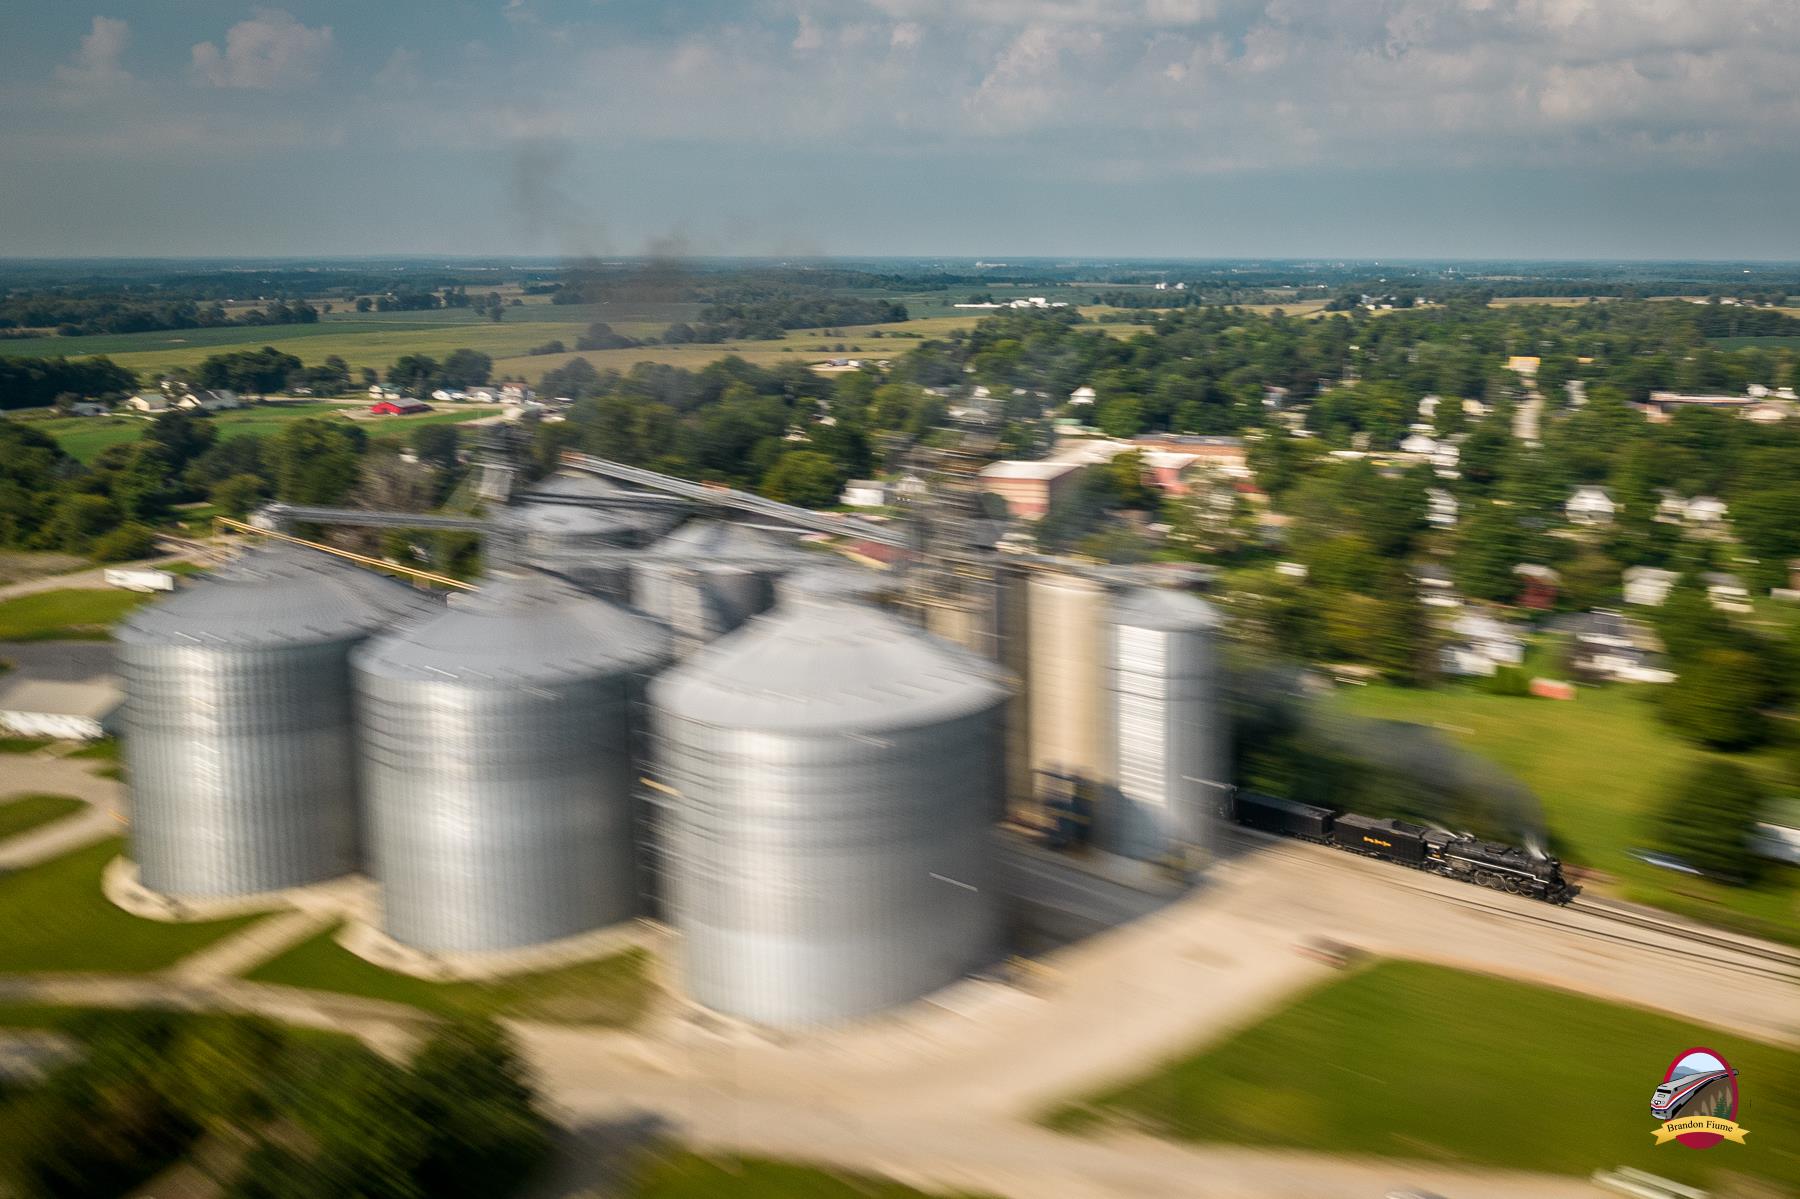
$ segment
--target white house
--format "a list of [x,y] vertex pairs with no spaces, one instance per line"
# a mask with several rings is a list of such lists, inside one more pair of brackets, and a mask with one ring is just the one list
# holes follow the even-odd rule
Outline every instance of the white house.
[[1605,525],[1611,522],[1616,512],[1616,506],[1604,490],[1593,486],[1577,487],[1565,506],[1567,517],[1573,523],[1584,525]]
[[1524,640],[1503,623],[1489,616],[1477,613],[1462,613],[1451,622],[1452,638],[1445,643],[1440,652],[1440,667],[1448,673],[1469,676],[1492,676],[1501,665],[1516,666],[1523,663],[1525,650]]
[[176,402],[176,406],[182,409],[209,412],[243,407],[242,402],[236,394],[228,390],[215,390],[197,389],[185,392]]
[[1094,404],[1097,398],[1097,393],[1093,387],[1084,385],[1076,389],[1070,394],[1069,403],[1073,406],[1090,406]]
[[1674,571],[1641,565],[1627,568],[1623,571],[1624,589],[1624,599],[1629,604],[1641,606],[1660,606],[1664,603],[1678,576]]
[[1422,433],[1414,432],[1399,443],[1399,449],[1403,453],[1423,458],[1432,456],[1438,448],[1436,441],[1432,438]]
[[535,392],[527,385],[520,382],[508,382],[502,384],[500,390],[502,402],[514,404],[528,404],[534,399]]
[[891,487],[886,483],[874,480],[852,480],[845,485],[839,502],[848,507],[870,508],[887,506],[891,501]]
[[1752,610],[1748,591],[1738,576],[1720,572],[1707,572],[1702,575],[1709,599],[1715,607],[1725,611],[1748,612]]
[[136,411],[151,413],[158,413],[169,411],[173,405],[169,397],[159,392],[154,393],[142,393],[129,397],[126,401],[126,406]]
[[397,401],[405,398],[400,389],[382,384],[373,384],[368,390],[369,397],[377,401]]
[[1434,421],[1436,411],[1442,402],[1442,397],[1434,394],[1424,396],[1419,402],[1418,414],[1423,421]]
[[442,402],[461,402],[468,400],[468,393],[460,389],[452,389],[440,388],[434,390],[431,394],[432,399]]
[[1426,490],[1427,506],[1427,520],[1433,527],[1446,528],[1454,527],[1458,521],[1459,504],[1454,495],[1444,489],[1433,487]]
[[1435,474],[1442,478],[1453,478],[1457,477],[1460,454],[1460,445],[1447,441],[1441,441],[1436,444],[1436,448],[1430,458]]
[[1644,626],[1613,611],[1597,610],[1590,612],[1573,614],[1558,621],[1555,627],[1571,635],[1570,667],[1577,675],[1620,682],[1670,683],[1677,677],[1662,664],[1660,644]]
[[1717,525],[1725,519],[1728,510],[1726,503],[1714,496],[1698,496],[1687,502],[1684,515],[1689,524],[1704,526]]

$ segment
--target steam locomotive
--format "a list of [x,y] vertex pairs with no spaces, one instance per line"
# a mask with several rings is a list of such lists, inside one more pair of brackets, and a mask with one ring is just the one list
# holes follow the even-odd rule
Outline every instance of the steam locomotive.
[[1581,888],[1565,881],[1558,859],[1512,846],[1395,819],[1378,819],[1280,798],[1238,791],[1232,813],[1238,822],[1252,828],[1295,837],[1378,858],[1452,878],[1561,905],[1574,899]]

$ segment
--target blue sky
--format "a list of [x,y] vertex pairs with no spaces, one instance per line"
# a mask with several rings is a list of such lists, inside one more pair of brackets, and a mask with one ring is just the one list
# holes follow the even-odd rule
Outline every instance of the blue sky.
[[1800,259],[1791,197],[1800,181],[1800,5],[1787,0],[769,0],[658,3],[593,0],[324,0],[265,6],[220,0],[9,0],[0,21],[0,255],[485,254],[632,253],[671,247],[709,254],[1596,257]]

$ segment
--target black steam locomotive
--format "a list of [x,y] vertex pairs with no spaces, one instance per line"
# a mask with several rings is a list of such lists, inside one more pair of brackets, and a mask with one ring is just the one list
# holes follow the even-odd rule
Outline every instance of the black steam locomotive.
[[1377,819],[1275,797],[1238,791],[1234,806],[1235,820],[1249,827],[1321,843],[1472,883],[1559,904],[1568,904],[1581,890],[1564,879],[1558,859],[1544,855],[1534,855],[1521,848],[1394,819]]

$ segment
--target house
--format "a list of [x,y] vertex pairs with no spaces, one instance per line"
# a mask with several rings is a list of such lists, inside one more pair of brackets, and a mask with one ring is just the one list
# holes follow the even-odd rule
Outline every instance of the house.
[[1435,475],[1441,478],[1456,478],[1458,474],[1458,467],[1460,456],[1460,445],[1449,441],[1437,442],[1436,448],[1430,457]]
[[438,388],[431,393],[431,398],[440,402],[464,402],[470,397],[466,391],[459,389]]
[[369,387],[368,393],[371,398],[379,401],[386,400],[400,400],[405,398],[402,392],[397,388],[382,384],[374,384]]
[[1454,495],[1444,489],[1433,487],[1426,490],[1428,523],[1437,528],[1450,528],[1456,526],[1458,519],[1459,503]]
[[1515,373],[1525,380],[1529,381],[1535,379],[1541,363],[1539,357],[1533,356],[1510,356],[1506,364],[1506,369]]
[[500,388],[501,401],[505,403],[518,404],[525,404],[532,401],[535,393],[532,388],[521,382],[508,382],[502,384]]
[[1727,514],[1727,505],[1720,499],[1710,496],[1698,496],[1687,502],[1684,515],[1687,523],[1698,526],[1716,526],[1723,522]]
[[1072,406],[1091,406],[1096,402],[1097,394],[1093,387],[1084,385],[1071,392],[1068,403]]
[[1577,379],[1566,380],[1564,386],[1566,395],[1570,406],[1576,408],[1584,406],[1587,401],[1586,381]]
[[1477,613],[1464,613],[1453,620],[1450,627],[1451,636],[1440,648],[1440,668],[1446,673],[1465,676],[1492,676],[1500,666],[1518,666],[1524,662],[1525,640],[1506,625],[1490,616]]
[[1751,408],[1758,402],[1748,395],[1682,393],[1671,391],[1652,391],[1647,401],[1638,406],[1649,420],[1656,423],[1667,422],[1679,409],[1690,408],[1736,411]]
[[1427,458],[1433,455],[1438,448],[1435,440],[1423,433],[1415,432],[1403,439],[1399,444],[1399,449],[1401,453],[1421,458]]
[[1004,460],[990,464],[980,471],[981,488],[984,492],[1000,497],[1014,516],[1029,520],[1039,519],[1047,513],[1054,502],[1073,487],[1081,469],[1082,463],[1065,460],[1037,461]]
[[1270,385],[1264,387],[1263,403],[1265,407],[1276,409],[1284,407],[1291,393],[1287,387]]
[[1418,588],[1420,602],[1431,607],[1454,609],[1460,607],[1462,602],[1455,592],[1453,579],[1448,569],[1439,563],[1427,562],[1415,566],[1411,571],[1413,579]]
[[1437,409],[1442,402],[1442,397],[1435,394],[1430,394],[1425,396],[1419,401],[1418,412],[1421,421],[1430,422],[1434,420]]
[[1679,575],[1674,571],[1641,565],[1626,568],[1623,572],[1625,603],[1641,606],[1662,606]]
[[187,391],[176,400],[176,407],[186,410],[211,412],[238,408],[243,406],[242,402],[236,394],[228,390],[193,389]]
[[116,730],[115,719],[124,697],[117,678],[103,676],[82,680],[22,677],[0,682],[0,729],[14,736],[93,741]]
[[431,406],[421,401],[401,398],[402,399],[384,399],[371,406],[369,410],[373,415],[403,415],[423,413],[432,411]]
[[1521,606],[1536,610],[1548,610],[1554,607],[1560,588],[1560,574],[1550,567],[1531,563],[1520,563],[1513,568],[1513,574],[1521,580],[1518,602]]
[[1761,424],[1768,424],[1781,421],[1795,415],[1796,407],[1790,393],[1789,397],[1762,400],[1743,408],[1740,414],[1744,419]]
[[467,401],[486,404],[499,403],[499,396],[493,390],[486,388],[472,388],[467,391]]
[[1645,625],[1609,609],[1568,615],[1553,623],[1552,628],[1570,636],[1569,664],[1572,673],[1591,681],[1669,683],[1677,676],[1665,666],[1661,656],[1662,646]]
[[71,416],[95,416],[106,415],[110,410],[106,404],[96,401],[88,401],[84,400],[70,403],[67,408],[67,414]]
[[1616,505],[1602,488],[1591,486],[1577,487],[1565,505],[1566,514],[1572,523],[1589,526],[1594,526],[1610,524],[1616,512]]
[[891,489],[889,483],[873,480],[852,480],[846,484],[840,497],[840,503],[849,507],[870,508],[888,506],[891,502]]
[[928,489],[923,479],[916,474],[908,473],[901,476],[894,488],[895,497],[906,500],[915,500],[924,498],[928,494]]
[[125,405],[135,411],[150,413],[159,413],[171,410],[174,404],[168,395],[157,393],[142,393],[128,397]]
[[1190,455],[1205,465],[1218,468],[1235,477],[1248,477],[1247,453],[1243,439],[1230,436],[1171,434],[1144,434],[1133,438],[1130,446],[1144,452],[1160,451]]
[[1737,576],[1720,572],[1707,572],[1702,574],[1701,579],[1706,588],[1709,599],[1714,607],[1727,611],[1746,613],[1752,610],[1748,591]]
[[1142,455],[1151,483],[1166,494],[1177,496],[1183,496],[1189,493],[1188,474],[1201,460],[1197,455],[1165,450],[1149,450]]

